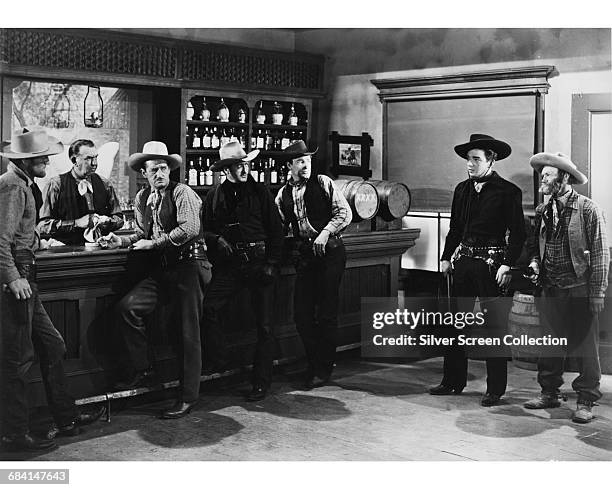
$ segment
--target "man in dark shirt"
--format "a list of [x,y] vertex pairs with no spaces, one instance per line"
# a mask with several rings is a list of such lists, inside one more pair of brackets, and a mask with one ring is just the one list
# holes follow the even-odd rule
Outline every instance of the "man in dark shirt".
[[[507,302],[499,300],[500,291],[507,287],[511,279],[509,272],[519,256],[525,239],[524,220],[522,209],[522,193],[518,187],[502,178],[493,169],[494,162],[509,157],[512,148],[506,143],[484,134],[471,134],[469,142],[455,146],[455,152],[467,161],[468,179],[458,184],[455,189],[452,203],[450,227],[441,259],[441,270],[444,275],[454,272],[454,294],[457,298],[458,312],[472,312],[477,296],[483,309],[487,310],[486,325],[488,329],[500,331],[504,329],[507,317]],[[467,357],[463,346],[457,344],[457,338],[454,343],[448,348],[444,357],[444,375],[440,385],[430,389],[432,395],[460,394],[467,382]],[[484,406],[494,406],[505,392],[507,380],[507,358],[499,355],[486,358],[487,374],[487,392],[480,402]]]
[[[2,447],[11,451],[34,451],[49,450],[56,447],[53,438],[57,435],[73,436],[80,432],[79,426],[94,421],[100,417],[104,408],[90,414],[78,413],[73,396],[68,393],[63,361],[66,349],[63,339],[52,323],[41,302],[36,281],[36,268],[34,252],[39,248],[39,238],[35,228],[37,211],[42,198],[34,179],[45,177],[49,156],[63,152],[63,144],[42,130],[24,131],[14,136],[12,142],[2,144],[0,155],[10,159],[7,172],[0,177],[0,408],[0,430]],[[48,402],[55,425],[48,433],[46,439],[40,439],[30,434],[28,417],[27,374],[37,355]]]
[[213,164],[212,170],[225,172],[226,180],[207,194],[204,206],[203,227],[206,232],[214,263],[213,277],[205,298],[204,313],[204,324],[207,329],[208,352],[219,365],[226,364],[225,347],[218,314],[231,298],[245,288],[249,288],[257,329],[257,342],[253,367],[252,390],[246,400],[256,401],[264,398],[270,386],[275,344],[270,317],[272,305],[273,288],[278,272],[283,236],[283,229],[277,209],[269,190],[262,184],[256,183],[250,175],[250,163],[258,154],[260,150],[254,150],[247,155],[237,142],[229,142],[220,149],[220,160]]
[[44,193],[45,197],[40,215],[40,221],[37,227],[39,233],[50,236],[68,245],[82,245],[85,241],[83,231],[96,228],[94,235],[101,235],[119,229],[123,226],[123,217],[115,191],[110,181],[96,173],[98,152],[93,141],[79,138],[70,145],[68,155],[74,167],[68,172],[51,178]]

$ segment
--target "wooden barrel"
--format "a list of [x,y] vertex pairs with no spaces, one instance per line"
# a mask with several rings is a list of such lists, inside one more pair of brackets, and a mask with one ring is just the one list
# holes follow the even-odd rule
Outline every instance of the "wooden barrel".
[[380,203],[378,211],[378,215],[385,221],[390,221],[405,216],[409,210],[411,202],[411,196],[408,187],[402,183],[379,180],[368,180],[376,188]]
[[374,217],[378,211],[379,203],[378,194],[375,187],[367,181],[361,180],[336,180],[334,182],[337,188],[342,192],[350,205],[353,215],[353,222],[370,219]]
[[[542,337],[542,329],[539,316],[533,295],[524,294],[517,291],[514,293],[512,306],[508,320],[508,333],[516,337],[523,335],[530,337]],[[526,345],[512,345],[511,349],[513,361],[516,366],[525,369],[537,371],[537,363],[539,356],[541,347],[536,345],[532,346]]]

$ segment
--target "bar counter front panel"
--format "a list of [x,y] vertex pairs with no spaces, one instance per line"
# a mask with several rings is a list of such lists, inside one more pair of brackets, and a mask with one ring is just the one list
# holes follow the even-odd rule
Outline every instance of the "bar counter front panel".
[[[67,348],[65,365],[72,393],[78,398],[90,397],[107,392],[109,386],[119,374],[119,362],[123,357],[123,342],[113,317],[115,304],[146,272],[137,253],[126,249],[106,250],[87,250],[83,247],[61,247],[52,251],[42,251],[37,254],[38,282],[42,301],[54,324],[65,340]],[[414,244],[420,233],[419,229],[350,234],[344,236],[347,253],[347,267],[341,284],[339,309],[338,346],[360,343],[360,297],[397,296],[398,282],[401,255]],[[279,349],[278,359],[295,359],[303,356],[303,348],[293,322],[293,295],[295,276],[294,268],[288,265],[282,267],[281,276],[275,287],[275,296],[272,317]],[[229,366],[235,368],[251,364],[256,335],[247,295],[241,294],[229,303],[224,312],[223,321],[231,358]],[[177,331],[169,326],[172,312],[162,304],[149,319],[149,332],[155,365],[163,381],[175,380],[178,374],[172,336]],[[38,406],[45,405],[44,393],[37,363],[31,371],[32,403]]]

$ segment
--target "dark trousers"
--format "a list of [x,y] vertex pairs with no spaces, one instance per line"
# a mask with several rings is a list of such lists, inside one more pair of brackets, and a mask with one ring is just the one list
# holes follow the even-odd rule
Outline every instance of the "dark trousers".
[[175,265],[156,269],[154,273],[137,284],[117,305],[117,320],[124,337],[127,349],[134,368],[138,371],[146,369],[151,365],[148,354],[149,351],[145,318],[153,313],[159,301],[170,302],[174,310],[173,325],[181,329],[181,341],[178,348],[181,370],[182,401],[191,402],[198,400],[202,362],[200,332],[200,323],[202,316],[204,295],[211,278],[211,265],[207,260],[185,259]]
[[262,274],[263,260],[256,259],[243,264],[236,259],[229,263],[215,264],[213,277],[205,298],[204,317],[204,323],[206,330],[207,351],[210,355],[212,364],[218,366],[226,365],[228,361],[226,339],[223,333],[219,315],[221,311],[231,299],[245,289],[249,289],[252,309],[254,314],[257,332],[257,340],[253,365],[252,383],[267,389],[271,385],[272,373],[272,367],[275,351],[275,340],[271,323],[271,311],[274,288],[274,283],[271,279],[264,280]]
[[52,323],[40,300],[36,283],[30,282],[33,294],[28,300],[18,300],[8,291],[0,291],[0,430],[2,434],[17,435],[26,434],[29,430],[29,423],[27,395],[27,374],[34,361],[35,353],[39,360],[42,378],[50,411],[56,423],[61,426],[68,425],[77,418],[77,412],[73,398],[67,391],[63,360],[66,350],[63,339]]
[[334,363],[337,341],[338,309],[339,289],[346,263],[346,255],[344,246],[341,242],[337,247],[327,250],[323,257],[316,257],[311,254],[302,254],[296,264],[296,275],[294,299],[294,320],[304,346],[309,366],[310,373],[323,378],[327,377],[331,374]]
[[[486,325],[492,336],[499,337],[501,332],[506,329],[510,303],[506,300],[498,300],[499,290],[494,276],[485,262],[481,259],[462,257],[455,263],[453,295],[456,299],[457,312],[473,312],[476,297],[478,297],[482,306],[486,305]],[[454,344],[446,348],[444,359],[444,373],[442,384],[457,389],[463,389],[467,383],[467,374],[468,362],[465,347],[457,345],[456,339]],[[486,358],[487,378],[487,393],[494,395],[501,396],[505,393],[507,382],[507,357],[501,355]]]
[[573,390],[577,392],[579,399],[587,401],[595,401],[601,398],[600,384],[601,372],[598,349],[599,335],[599,327],[598,316],[591,313],[589,304],[587,285],[564,289],[552,286],[543,288],[542,297],[538,299],[538,308],[545,333],[558,337],[566,337],[568,343],[567,348],[560,348],[554,355],[538,358],[538,380],[543,393],[558,394],[563,381],[564,364],[566,356],[574,357],[578,367],[579,375],[572,383]]

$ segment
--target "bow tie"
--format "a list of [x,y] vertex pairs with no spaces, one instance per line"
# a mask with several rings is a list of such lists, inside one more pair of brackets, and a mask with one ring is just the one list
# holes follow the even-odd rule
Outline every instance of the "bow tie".
[[92,194],[93,194],[93,188],[91,183],[89,180],[83,179],[78,182],[78,191],[81,196],[85,195],[88,191]]

